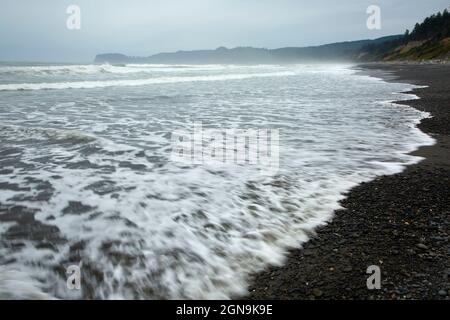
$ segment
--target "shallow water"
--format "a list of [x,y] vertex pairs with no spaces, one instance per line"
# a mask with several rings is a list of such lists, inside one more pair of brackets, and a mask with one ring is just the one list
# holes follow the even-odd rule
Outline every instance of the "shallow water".
[[[391,83],[358,74],[348,65],[234,66],[216,65],[194,66],[145,65],[11,66],[1,65],[0,71],[0,295],[35,295],[60,298],[141,298],[231,298],[245,293],[248,276],[270,264],[281,264],[287,248],[300,246],[314,228],[330,220],[344,193],[357,184],[380,175],[396,173],[421,159],[406,154],[420,146],[433,144],[433,140],[414,126],[427,114],[389,101],[415,98],[409,94],[393,93],[413,89],[412,85]],[[224,163],[188,164],[171,161],[171,133],[178,129],[192,130],[193,122],[200,122],[207,128],[280,129],[280,165],[276,175],[261,175],[255,166]],[[81,263],[82,291],[67,290],[65,267]]]

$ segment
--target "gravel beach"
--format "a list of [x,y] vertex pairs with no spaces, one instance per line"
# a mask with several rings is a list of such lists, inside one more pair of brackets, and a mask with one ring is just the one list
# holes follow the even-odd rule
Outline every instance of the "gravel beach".
[[[357,67],[363,72],[389,81],[410,83],[429,87],[412,91],[422,99],[398,102],[431,113],[432,117],[422,121],[419,128],[437,140],[437,145],[420,149],[413,154],[426,158],[421,163],[409,167],[401,173],[390,176],[383,176],[353,188],[341,205],[347,209],[337,211],[331,223],[319,229],[309,242],[301,249],[291,251],[283,267],[272,267],[256,275],[251,281],[249,299],[449,299],[450,289],[450,100],[450,64],[371,64]],[[381,273],[381,290],[368,290],[366,283],[368,277],[367,268],[372,265],[380,266]]]

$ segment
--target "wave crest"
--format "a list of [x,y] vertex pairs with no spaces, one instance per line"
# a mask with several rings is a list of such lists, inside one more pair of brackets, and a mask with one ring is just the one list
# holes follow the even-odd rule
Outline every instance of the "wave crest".
[[295,73],[293,72],[284,71],[286,72],[271,72],[261,73],[239,74],[223,74],[219,75],[197,76],[167,77],[140,79],[114,80],[94,81],[55,82],[39,83],[4,84],[0,85],[0,91],[13,91],[36,90],[47,90],[70,89],[86,89],[112,87],[117,86],[121,87],[130,86],[139,86],[155,84],[163,84],[189,82],[214,81],[241,80],[252,78],[271,77],[279,77],[295,75]]

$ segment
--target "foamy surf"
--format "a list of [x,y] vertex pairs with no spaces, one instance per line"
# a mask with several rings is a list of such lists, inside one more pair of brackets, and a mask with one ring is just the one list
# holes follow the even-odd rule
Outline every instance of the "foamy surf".
[[45,66],[0,66],[0,75],[4,74],[9,75],[50,76],[65,76],[103,74],[130,74],[144,72],[153,72],[157,67],[146,67],[148,68],[136,67],[118,66],[107,64],[102,64],[100,65],[67,65]]
[[[0,175],[0,265],[22,272],[33,286],[47,295],[58,298],[147,299],[228,299],[245,294],[249,276],[271,264],[282,264],[287,250],[301,245],[317,227],[330,220],[345,192],[363,181],[369,181],[379,175],[396,173],[421,159],[407,154],[419,146],[433,144],[433,140],[416,128],[415,124],[427,115],[409,107],[386,102],[386,96],[395,100],[411,99],[412,95],[399,92],[415,88],[406,84],[387,83],[378,79],[357,75],[347,66],[269,66],[224,68],[212,66],[193,78],[220,78],[222,81],[163,81],[187,77],[181,74],[176,77],[158,76],[147,81],[161,81],[150,85],[119,85],[113,90],[100,90],[98,84],[117,80],[98,79],[85,90],[60,90],[57,95],[49,91],[6,91],[1,93],[0,109],[3,125],[0,129],[0,161],[3,168]],[[170,160],[171,132],[179,128],[191,130],[193,120],[201,120],[206,128],[275,128],[280,130],[280,170],[276,176],[261,176],[256,168],[231,163],[180,164]],[[82,291],[73,292],[67,289],[65,267],[82,264]],[[96,138],[92,141],[61,138],[74,132]],[[49,82],[33,84],[44,88]],[[132,83],[143,79],[124,79]],[[254,74],[278,74],[258,77]],[[46,128],[58,135],[47,134]],[[33,233],[23,232],[32,227]]]
[[38,283],[29,277],[29,275],[23,272],[16,270],[9,270],[0,266],[0,300],[49,300],[53,299],[53,297],[43,292]]
[[189,82],[219,81],[236,80],[243,80],[252,78],[273,77],[281,77],[293,75],[295,74],[292,72],[274,72],[270,73],[237,74],[223,75],[201,76],[168,77],[144,79],[120,80],[92,81],[80,81],[70,82],[52,83],[48,82],[38,83],[6,84],[0,84],[0,91],[32,90],[83,89],[87,89],[113,87],[117,86],[121,87],[128,86],[142,86],[154,84],[163,84]]

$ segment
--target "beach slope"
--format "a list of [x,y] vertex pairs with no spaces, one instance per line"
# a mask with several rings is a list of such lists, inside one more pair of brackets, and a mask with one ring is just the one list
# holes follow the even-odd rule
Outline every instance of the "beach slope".
[[[413,154],[427,158],[420,163],[409,167],[402,173],[378,178],[371,182],[362,184],[352,189],[342,204],[346,209],[337,211],[331,223],[317,231],[316,235],[300,249],[291,251],[284,267],[272,267],[254,277],[249,288],[248,299],[449,299],[450,283],[450,95],[450,65],[422,64],[368,64],[360,67],[363,72],[390,81],[411,83],[430,87],[412,91],[422,99],[398,102],[431,113],[432,117],[422,121],[419,128],[437,140],[437,145],[420,149]],[[381,275],[381,289],[372,291],[367,288],[367,268],[372,265],[380,266]]]

